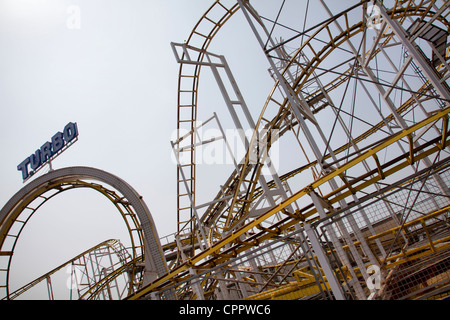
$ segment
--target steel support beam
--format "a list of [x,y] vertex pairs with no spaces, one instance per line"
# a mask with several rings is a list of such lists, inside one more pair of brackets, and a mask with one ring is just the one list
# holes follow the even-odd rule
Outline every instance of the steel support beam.
[[401,25],[388,14],[383,4],[381,4],[379,0],[374,0],[375,4],[378,5],[379,9],[384,21],[388,24],[398,38],[405,47],[414,60],[420,67],[427,78],[434,87],[446,104],[448,106],[450,102],[450,93],[447,88],[444,87],[440,79],[437,75],[435,71],[430,65],[418,51],[416,47],[408,38],[404,29]]
[[310,224],[305,224],[305,230],[307,235],[315,254],[326,277],[326,280],[328,283],[336,300],[345,300],[346,297],[342,290],[341,284],[338,282],[326,256],[320,243],[315,232],[311,227]]

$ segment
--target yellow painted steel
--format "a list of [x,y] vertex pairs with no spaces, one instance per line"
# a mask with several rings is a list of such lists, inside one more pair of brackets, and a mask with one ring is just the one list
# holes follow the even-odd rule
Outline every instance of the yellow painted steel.
[[[26,292],[30,290],[41,282],[47,279],[59,271],[65,268],[75,261],[92,252],[98,249],[105,247],[109,247],[114,249],[113,243],[117,242],[117,240],[110,239],[100,243],[93,247],[83,252],[71,259],[34,280],[27,284],[19,288],[10,294],[10,299],[15,299]],[[95,297],[95,291],[100,292],[100,290],[119,275],[125,271],[125,269],[132,267],[132,265],[142,260],[142,255],[135,260],[132,260],[128,263],[122,266],[110,274],[99,283],[92,287],[81,296],[80,299],[91,298]]]
[[[92,300],[98,297],[99,293],[109,286],[112,281],[113,281],[124,273],[134,268],[136,264],[143,261],[143,257],[141,256],[135,259],[131,260],[127,263],[122,265],[118,268],[113,271],[89,288],[84,294],[80,296],[79,300]],[[130,284],[130,288],[132,289],[133,285]]]
[[[177,198],[177,214],[178,236],[190,233],[190,238],[179,239],[182,246],[191,247],[191,253],[183,263],[180,254],[175,266],[153,282],[128,296],[129,300],[139,299],[152,292],[161,291],[191,277],[187,270],[205,270],[225,262],[243,252],[261,244],[265,240],[274,239],[297,224],[303,225],[318,220],[317,210],[313,205],[290,213],[286,209],[299,199],[312,193],[320,194],[320,199],[332,209],[334,204],[371,186],[431,155],[437,154],[450,145],[448,138],[450,106],[431,114],[425,119],[354,154],[350,155],[345,163],[326,172],[315,173],[313,181],[255,218],[248,219],[249,207],[263,192],[257,185],[261,167],[249,165],[249,152],[244,161],[232,175],[217,198],[229,191],[233,196],[227,209],[219,203],[212,205],[202,219],[209,228],[209,247],[195,255],[195,245],[199,240],[193,235],[196,227],[192,213],[196,190],[195,153],[194,147],[190,149],[192,162],[186,165],[191,170],[188,178],[191,188],[190,192],[180,192],[181,178],[178,170]],[[364,19],[350,26],[348,12],[344,12],[340,14],[345,20],[345,29],[331,28],[332,19],[317,28],[292,55],[281,73],[285,75],[304,50],[314,53],[307,67],[301,66],[301,70],[292,83],[292,89],[299,95],[313,74],[335,49],[365,30]],[[386,270],[434,253],[450,249],[450,237],[432,239],[426,222],[450,209],[446,207],[404,224],[365,238],[369,245],[388,236],[395,237],[405,228],[420,226],[425,232],[428,242],[415,248],[402,248],[402,252],[386,256],[380,263]],[[197,98],[201,65],[196,66],[192,73],[187,74],[181,63],[179,74],[177,128],[194,129],[197,118]],[[227,8],[221,0],[216,0],[195,26],[188,38],[187,45],[199,40],[201,50],[206,50],[219,30],[240,7],[236,4]],[[292,274],[298,280],[251,296],[246,299],[298,299],[330,289],[327,282],[319,282],[309,273],[297,270]],[[278,128],[289,117],[291,108],[286,97],[282,102],[276,101],[273,95],[280,84],[276,82],[258,119],[256,127],[260,128],[265,121],[270,128]],[[48,185],[48,189],[57,189],[63,183],[71,188],[82,187],[92,188],[106,196],[116,207],[124,217],[129,215],[128,208],[114,193],[97,184],[69,180]],[[396,4],[388,14],[401,23],[408,17],[433,17],[431,4],[415,4],[410,0],[406,9],[398,9]],[[27,205],[42,194],[44,190],[34,190],[27,203],[21,202],[1,224],[0,239],[4,239]],[[396,118],[391,114],[351,141],[334,150],[334,154],[339,154],[374,134]],[[435,139],[415,148],[413,133],[442,120],[442,129]],[[379,152],[405,138],[408,143],[408,152],[384,164],[380,163]],[[427,96],[431,85],[427,82],[409,99],[396,109],[397,114],[403,114],[411,110],[417,99]],[[368,159],[374,159],[375,167],[369,172],[351,180],[344,173]],[[345,72],[324,85],[324,89],[329,93],[349,81],[353,66]],[[133,248],[143,249],[143,239],[139,225],[133,226],[124,218],[133,241],[133,232],[138,231],[138,239],[133,244]],[[281,177],[281,181],[286,181],[306,169],[314,169],[318,161],[307,160],[307,164]],[[344,183],[326,194],[322,193],[320,187],[337,177]],[[365,66],[380,52],[374,47],[360,57],[360,63]],[[272,120],[265,119],[265,112],[269,103],[275,103],[280,109]],[[386,27],[377,37],[387,46],[394,36]],[[329,41],[323,41],[323,47],[319,48],[313,45],[316,36],[324,31],[329,35]],[[240,197],[239,190],[243,181],[251,184],[247,198]],[[279,212],[283,218],[269,226],[263,224]],[[215,8],[223,9],[223,14],[214,19],[208,14]],[[190,205],[180,205],[180,199],[189,195],[194,198]],[[107,286],[106,280],[91,288],[86,295]],[[191,119],[181,119],[181,110],[190,109]],[[190,89],[182,88],[181,81],[187,78],[192,81]],[[191,104],[185,104],[180,96],[191,93]],[[11,256],[13,251],[0,251],[0,256]],[[318,88],[310,97],[320,100]],[[177,248],[177,243],[173,242],[162,248]],[[200,28],[206,20],[210,27],[206,30]],[[257,170],[251,179],[247,178],[252,169]],[[358,247],[362,243],[356,240],[351,244]],[[197,58],[201,62],[204,56],[201,52]],[[361,275],[360,269],[354,268],[354,273]],[[365,8],[367,0],[358,4]],[[448,27],[448,22],[444,19],[439,20]],[[350,250],[349,245],[344,245],[343,250]],[[119,273],[113,273],[109,279],[113,279]],[[327,154],[323,160],[329,160],[331,156]],[[250,284],[254,279],[245,278]],[[134,253],[134,259],[142,258]],[[268,187],[274,188],[273,180]],[[256,131],[251,142],[256,140]]]
[[[127,206],[121,206],[121,198],[117,194],[101,185],[80,180],[75,180],[69,179],[67,180],[63,180],[52,184],[48,184],[43,190],[39,189],[30,194],[25,202],[21,202],[1,224],[0,239],[5,240],[4,239],[12,225],[19,217],[25,208],[36,199],[46,192],[53,189],[59,191],[58,193],[78,188],[90,188],[104,195],[109,200],[112,202],[123,218],[130,236],[131,242],[134,248],[143,248],[143,240],[142,231],[139,225],[139,221],[135,217],[135,213],[124,210]],[[132,226],[126,217],[132,217],[133,226]],[[133,233],[137,231],[138,235],[137,239]],[[63,184],[67,188],[60,189]],[[49,201],[49,198],[43,202]],[[0,244],[4,241],[0,241]],[[57,194],[51,196],[53,197]]]
[[[364,20],[343,30],[335,36],[332,35],[329,25],[334,22],[331,21],[318,28],[314,34],[304,39],[303,44],[292,56],[284,69],[281,73],[285,73],[290,66],[297,63],[295,59],[305,48],[309,47],[314,53],[313,63],[301,67],[302,72],[298,75],[293,85],[296,93],[300,93],[305,83],[309,80],[312,73],[329,54],[340,45],[364,30]],[[240,186],[248,173],[247,169],[249,160],[247,154],[244,165],[232,180],[237,182],[233,187],[232,191],[234,196],[229,209],[223,213],[222,224],[210,225],[209,244],[220,238],[215,236],[232,229],[241,220],[238,218],[247,214],[249,206],[255,199],[254,194],[257,189],[255,187],[260,168],[252,180],[252,188],[248,193],[248,197],[243,200],[239,199],[238,192]],[[265,111],[269,102],[275,102],[280,106],[280,113],[274,118],[279,120],[270,122],[270,128],[277,128],[290,111],[290,108],[287,97],[282,103],[274,100],[272,96],[278,86],[278,81],[274,87],[269,97],[257,122],[256,128],[260,127]],[[389,122],[394,120],[394,116],[391,114],[367,131],[347,144],[335,150],[334,153],[337,154],[350,148],[352,144],[355,144],[375,133]],[[408,9],[399,11],[394,8],[391,13],[397,19],[403,19],[409,16],[419,15],[432,16],[428,9],[422,9],[420,4],[416,6],[414,3],[410,3]],[[415,97],[410,98],[396,111],[400,114],[406,112],[416,100],[429,90],[429,84],[424,84],[417,92]],[[313,50],[310,42],[315,40],[314,35],[319,33],[324,30],[327,30],[330,37],[330,42],[324,42],[324,47],[319,50]],[[352,68],[349,68],[346,74],[341,75],[329,83],[325,84],[324,88],[328,93],[347,81]],[[393,34],[388,33],[386,29],[380,36],[386,45],[392,40]],[[364,57],[365,64],[376,56],[374,55],[380,51],[376,50],[368,53],[368,56]],[[410,144],[410,164],[415,162],[412,144]],[[317,164],[317,161],[309,163],[302,168],[304,170]],[[210,210],[206,215],[214,216],[215,212]],[[347,13],[341,14],[349,21]],[[376,162],[378,159],[376,153],[373,156]],[[381,178],[384,179],[384,173],[380,171]],[[256,135],[256,131],[252,139],[253,144]],[[329,153],[323,160],[330,158]],[[354,194],[356,190],[350,190]],[[255,194],[257,197],[261,192]],[[341,198],[346,197],[342,194]],[[348,181],[344,179],[345,184]],[[239,211],[239,217],[236,214]],[[320,92],[319,88],[316,92]],[[241,204],[240,208],[237,204]],[[216,222],[220,220],[216,218]],[[309,95],[314,96],[314,93]]]
[[[195,148],[192,147],[187,150],[191,162],[177,167],[177,232],[179,235],[184,234],[190,234],[189,239],[190,244],[193,249],[196,238],[193,234],[194,224],[194,216],[192,203],[195,203],[196,195],[196,175]],[[197,119],[197,106],[199,83],[199,77],[201,69],[201,65],[196,65],[193,71],[189,68],[186,69],[183,64],[180,64],[178,80],[177,113],[177,130],[179,134],[182,128],[189,132],[194,131]],[[216,0],[202,16],[194,27],[185,43],[187,45],[193,44],[202,50],[207,50],[211,42],[217,33],[221,28],[239,8],[239,4],[235,3],[229,8],[225,5],[220,0]],[[187,170],[186,178],[190,188],[189,192],[185,190],[181,172],[183,170]],[[185,199],[189,196],[191,204],[188,206],[181,205],[183,199]],[[181,115],[187,109],[191,117],[185,120]],[[191,87],[183,87],[182,80],[189,80]],[[193,133],[189,139],[192,146],[195,142],[195,137]],[[187,104],[183,98],[187,94],[191,94]],[[202,61],[204,57],[203,53],[198,55],[198,61]],[[217,12],[222,12],[223,14],[216,17]],[[178,261],[182,257],[178,254]],[[209,27],[206,30],[205,25]]]
[[[280,300],[299,299],[304,298],[310,295],[316,294],[325,289],[325,287],[329,289],[329,285],[326,281],[326,277],[324,277],[325,283],[319,283],[323,287],[319,289],[319,285],[312,275],[305,272],[295,271],[293,275],[298,274],[302,276],[305,280],[297,279],[297,282],[287,284],[278,288],[271,289],[245,298],[244,300]],[[399,254],[393,255],[385,259],[381,264],[385,269],[389,269],[405,263],[413,261],[438,251],[443,251],[450,248],[450,236],[439,239],[433,240],[429,237],[428,243],[418,247],[404,250]],[[435,218],[450,210],[450,206],[448,206],[406,223],[402,226],[398,226],[368,237],[365,239],[369,241],[374,241],[388,235],[395,235],[403,229],[419,225],[426,229],[428,228],[425,222]],[[357,267],[353,270],[360,275],[360,270]],[[356,241],[353,245],[359,245],[361,241]],[[344,245],[343,249],[348,250],[348,245]]]
[[320,288],[316,281],[314,278],[295,283],[290,283],[283,286],[279,288],[268,290],[262,293],[253,295],[248,297],[242,300],[296,300],[320,293],[320,292],[331,288],[327,282],[320,284]]
[[[137,299],[150,292],[167,281],[169,281],[177,275],[191,267],[195,268],[196,264],[210,256],[220,256],[220,250],[229,244],[235,242],[243,235],[251,229],[256,227],[276,213],[284,209],[295,201],[311,192],[320,186],[325,183],[364,160],[372,156],[399,140],[422,128],[427,125],[445,117],[450,111],[450,106],[424,120],[392,136],[376,146],[366,151],[352,160],[322,177],[321,177],[305,188],[299,191],[258,217],[252,220],[242,227],[234,231],[229,235],[223,239],[213,244],[211,247],[195,256],[186,263],[183,264],[136,293],[128,298],[133,299]],[[450,144],[447,140],[446,145]]]
[[[115,191],[109,189],[97,183],[75,179],[72,177],[68,177],[35,189],[28,193],[25,198],[22,198],[14,208],[9,213],[1,223],[0,228],[0,247],[2,246],[9,234],[12,227],[16,221],[21,224],[20,231],[24,228],[29,218],[25,221],[18,220],[25,209],[31,209],[29,206],[37,199],[43,199],[36,208],[32,210],[31,216],[44,204],[51,199],[63,192],[80,188],[88,188],[97,191],[106,197],[115,207],[122,216],[126,228],[130,237],[131,248],[130,252],[133,260],[142,259],[144,252],[144,238],[139,220],[130,205],[123,200],[122,196],[118,195]],[[10,260],[13,256],[13,251],[3,251],[4,255],[8,255]],[[133,278],[135,273],[135,267],[129,268],[131,278]],[[46,193],[55,191],[54,193],[45,197]],[[8,268],[3,271],[8,273],[10,272],[8,263]],[[130,286],[129,293],[131,293],[132,287]],[[8,279],[8,275],[6,275],[6,279]]]

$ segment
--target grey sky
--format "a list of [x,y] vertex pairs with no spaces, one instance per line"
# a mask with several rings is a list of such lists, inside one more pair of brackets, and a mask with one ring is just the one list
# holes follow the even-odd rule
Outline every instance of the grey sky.
[[[176,231],[176,169],[171,159],[170,139],[176,127],[178,67],[169,42],[184,42],[195,24],[213,2],[208,0],[185,1],[175,0],[95,0],[0,0],[0,146],[3,155],[0,170],[0,206],[4,205],[23,185],[17,165],[63,128],[69,122],[78,122],[79,141],[53,162],[54,168],[82,165],[99,168],[123,178],[141,194],[151,211],[161,237]],[[92,191],[77,191],[59,196],[47,204],[30,220],[20,238],[15,251],[11,278],[19,285],[31,280],[88,248],[108,238],[123,238],[125,229],[120,217],[103,197]],[[266,82],[254,82],[250,71],[266,61],[255,45],[249,47],[250,32],[241,17],[235,17],[234,26],[226,25],[211,50],[226,56],[232,69],[245,71],[236,77],[247,99],[256,106],[251,110],[256,117],[273,83],[264,67],[260,71],[267,77]],[[215,111],[224,116],[217,107],[224,103],[216,86],[209,87],[200,97],[199,119],[207,119]],[[210,185],[199,187],[204,193],[200,201],[208,201],[231,171],[205,168],[204,174],[199,170],[199,179],[208,178]],[[205,71],[202,75],[205,87],[215,80]],[[73,6],[79,10],[79,26],[73,22]]]
[[[70,122],[78,122],[79,141],[52,163],[55,168],[71,166],[91,166],[107,171],[124,179],[142,195],[152,214],[161,237],[176,231],[176,168],[171,159],[170,139],[176,127],[178,67],[169,42],[184,42],[196,23],[214,1],[210,0],[0,0],[0,147],[2,151],[2,164],[0,168],[0,206],[4,205],[23,185],[17,165]],[[31,280],[66,260],[107,238],[122,237],[124,229],[119,216],[102,197],[92,192],[78,191],[51,200],[27,226],[16,249],[14,277],[20,278],[19,282]],[[242,15],[238,14],[220,30],[208,51],[225,55],[253,116],[257,118],[273,85],[267,71],[267,62]],[[231,126],[222,97],[209,71],[202,71],[198,119],[205,120],[216,111],[226,128]],[[198,181],[204,181],[198,186],[199,202],[211,200],[230,173],[231,167],[218,168],[204,165],[198,172]],[[79,11],[79,27],[73,20],[74,8]],[[274,3],[267,0],[258,3],[264,9]],[[303,23],[301,18],[298,22],[299,29]],[[299,14],[288,9],[289,14]],[[32,267],[28,264],[38,262]]]
[[[4,151],[1,169],[0,202],[2,207],[23,185],[17,165],[71,121],[78,122],[79,141],[54,162],[55,168],[77,165],[91,166],[111,172],[127,181],[142,194],[152,213],[161,235],[175,232],[176,210],[175,168],[170,159],[170,137],[176,125],[176,94],[178,67],[170,47],[170,41],[183,41],[203,12],[210,5],[210,1],[179,1],[109,0],[105,1],[19,0],[0,0],[0,106],[2,115],[0,119],[0,146]],[[49,256],[56,256],[47,267],[60,263],[109,237],[120,236],[124,226],[106,200],[92,192],[77,192],[52,200],[30,221],[19,240],[14,259],[17,263],[15,275],[31,280],[43,272],[47,266],[30,268],[30,262],[47,260]],[[80,29],[69,29],[67,24],[72,12],[67,9],[74,5],[80,9]]]

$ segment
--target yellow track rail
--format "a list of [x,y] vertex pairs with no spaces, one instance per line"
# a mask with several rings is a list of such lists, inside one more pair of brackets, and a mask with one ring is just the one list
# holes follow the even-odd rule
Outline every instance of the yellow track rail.
[[[198,254],[185,263],[176,268],[139,291],[135,294],[129,297],[129,299],[137,299],[159,288],[168,282],[175,281],[176,276],[187,270],[191,267],[202,267],[198,263],[204,261],[208,261],[208,257],[213,257],[211,263],[217,264],[230,258],[223,249],[231,244],[235,243],[239,245],[238,249],[233,247],[232,256],[236,256],[240,252],[244,251],[253,246],[272,236],[268,231],[262,235],[254,242],[240,240],[240,237],[245,235],[248,231],[258,226],[276,213],[280,212],[295,201],[308,194],[325,183],[364,160],[375,155],[397,141],[404,138],[418,130],[440,119],[445,120],[448,116],[450,108],[445,108],[426,119],[396,134],[374,147],[368,150],[341,166],[299,191],[258,217],[252,220],[223,239],[215,243],[208,249]],[[416,161],[430,154],[432,154],[450,145],[450,141],[446,140],[441,143],[415,156]],[[412,163],[410,158],[406,158],[393,169],[388,170],[384,173],[385,177]],[[312,214],[312,211],[306,215],[298,217],[296,222],[295,218],[283,225],[283,229],[290,227],[299,221],[304,220]],[[373,178],[376,181],[384,178],[380,175]],[[448,137],[444,133],[443,137]],[[281,232],[280,229],[275,232]],[[351,193],[350,189],[347,193]]]

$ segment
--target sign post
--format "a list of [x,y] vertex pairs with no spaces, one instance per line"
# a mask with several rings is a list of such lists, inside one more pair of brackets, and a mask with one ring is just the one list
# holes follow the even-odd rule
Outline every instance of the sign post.
[[58,132],[50,139],[52,140],[46,142],[32,154],[24,160],[17,166],[17,170],[21,171],[24,184],[31,176],[32,176],[41,169],[47,162],[52,170],[51,161],[57,157],[75,142],[77,141],[78,133],[77,123],[70,122],[64,127],[63,132]]

